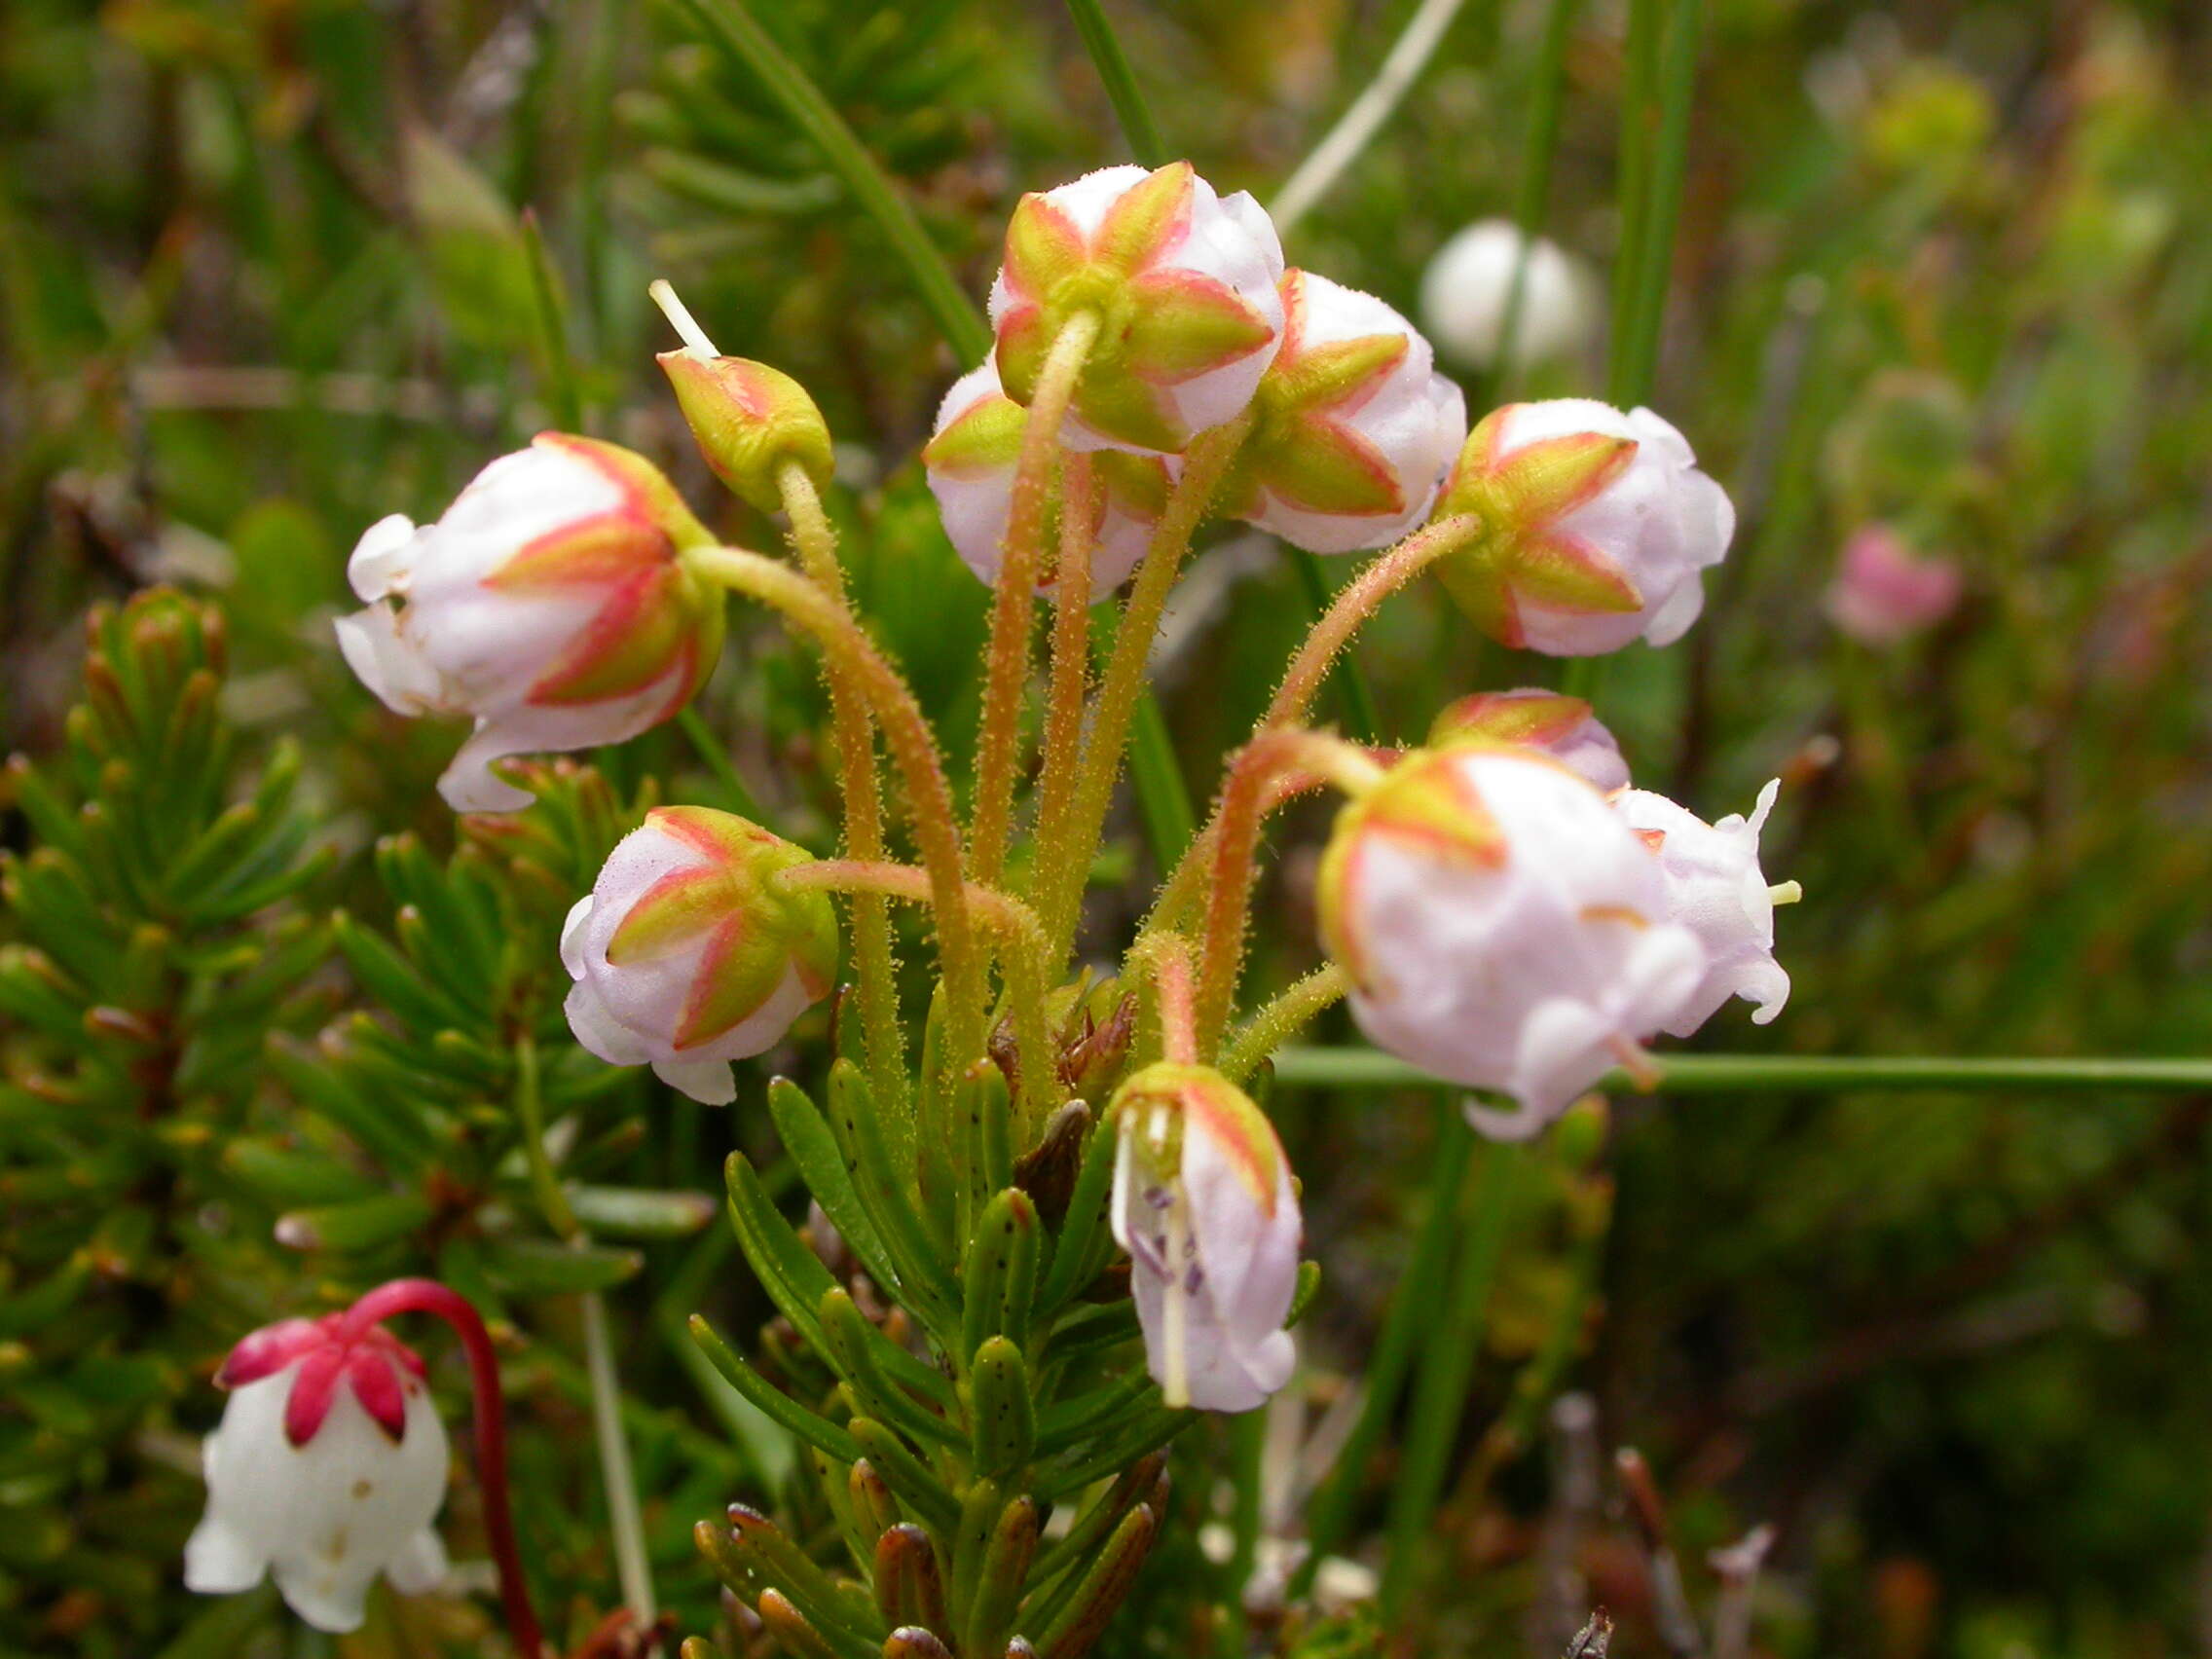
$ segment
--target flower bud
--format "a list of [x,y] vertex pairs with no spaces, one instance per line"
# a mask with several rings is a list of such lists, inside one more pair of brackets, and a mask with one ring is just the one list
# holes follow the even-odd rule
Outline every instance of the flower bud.
[[711,670],[723,634],[720,593],[691,573],[681,555],[711,540],[664,477],[643,458],[616,446],[567,434],[548,433],[483,469],[436,524],[419,529],[402,514],[385,518],[364,534],[350,560],[348,576],[367,608],[336,622],[339,643],[353,673],[391,709],[405,715],[468,715],[477,725],[439,783],[446,800],[459,811],[514,810],[532,796],[491,774],[489,762],[517,752],[576,750],[626,739],[678,713]]
[[1468,367],[1488,371],[1499,362],[1517,271],[1522,288],[1509,355],[1516,364],[1541,362],[1568,355],[1589,344],[1597,315],[1593,281],[1581,266],[1545,238],[1526,241],[1518,225],[1493,217],[1465,227],[1440,247],[1424,273],[1419,293],[1422,323],[1443,352]]
[[1283,317],[1276,285],[1283,269],[1279,240],[1264,210],[1245,192],[1223,198],[1184,161],[1151,171],[1132,165],[1104,168],[1049,192],[1023,196],[1009,228],[1004,264],[991,290],[989,309],[997,337],[995,362],[1007,392],[1026,408],[1053,343],[1071,318],[1087,310],[1100,316],[1100,331],[1079,381],[1063,439],[1071,448],[1177,453],[1199,431],[1231,420],[1246,407],[1276,348]]
[[1320,913],[1326,945],[1351,978],[1350,1009],[1365,1034],[1382,1048],[1452,1082],[1510,1095],[1521,1105],[1518,1116],[1468,1109],[1478,1127],[1506,1137],[1534,1133],[1618,1061],[1639,1062],[1638,1044],[1662,1026],[1695,987],[1706,964],[1696,937],[1669,921],[1659,864],[1596,789],[1556,761],[1528,748],[1464,745],[1412,756],[1341,813],[1320,869]]
[[[964,563],[986,584],[995,583],[1000,567],[1014,481],[1027,412],[1002,390],[994,364],[989,359],[952,386],[940,408],[935,433],[922,452],[922,460],[948,536]],[[1091,571],[1092,592],[1099,595],[1124,581],[1143,558],[1169,490],[1168,462],[1161,457],[1107,450],[1092,457],[1093,471],[1103,489],[1104,512],[1093,542]]]
[[561,936],[562,960],[575,982],[565,1004],[571,1028],[583,1048],[613,1065],[650,1064],[663,1082],[707,1104],[725,1104],[736,1098],[730,1060],[758,1054],[780,1040],[798,1014],[830,991],[839,947],[830,900],[821,892],[785,890],[771,878],[779,871],[811,861],[807,852],[734,815],[698,807],[658,807],[609,854],[592,892],[571,908]]
[[[1775,959],[1773,914],[1778,891],[1769,885],[1759,866],[1758,842],[1781,785],[1778,779],[1765,785],[1749,819],[1733,813],[1709,826],[1665,796],[1641,790],[1625,791],[1614,803],[1618,812],[1655,853],[1664,881],[1668,917],[1697,935],[1707,959],[1703,977],[1664,1024],[1669,1034],[1687,1038],[1735,995],[1754,1004],[1751,1020],[1765,1025],[1778,1015],[1789,995],[1790,977]],[[1792,884],[1779,892],[1786,901],[1797,895]]]
[[1279,283],[1284,318],[1280,347],[1256,389],[1255,424],[1222,489],[1228,511],[1312,552],[1338,553],[1387,545],[1421,522],[1466,435],[1465,400],[1457,386],[1435,373],[1430,346],[1395,311],[1376,298],[1295,269]]
[[1917,557],[1894,531],[1877,523],[1854,534],[1843,550],[1838,571],[1825,596],[1825,610],[1838,629],[1854,640],[1871,646],[1887,646],[1941,620],[1958,605],[1963,585],[1958,565],[1947,559]]
[[764,363],[684,348],[656,354],[673,387],[680,407],[709,466],[732,491],[764,513],[781,509],[783,492],[778,474],[786,461],[796,461],[818,489],[827,487],[834,470],[831,438],[819,409],[804,387],[790,376]]
[[1435,505],[1434,518],[1471,512],[1485,524],[1482,536],[1436,567],[1442,583],[1479,628],[1502,644],[1563,656],[1612,652],[1639,637],[1663,646],[1683,634],[1703,608],[1701,571],[1723,558],[1734,530],[1734,509],[1720,487],[1696,467],[1691,449],[1673,426],[1645,408],[1625,414],[1591,399],[1507,405],[1478,423]]
[[446,1556],[431,1524],[443,1500],[449,1449],[417,1355],[380,1328],[350,1334],[335,1313],[317,1320],[293,1319],[254,1332],[234,1348],[216,1381],[231,1391],[220,1425],[203,1444],[208,1507],[186,1544],[184,1581],[195,1592],[221,1594],[250,1590],[270,1571],[291,1609],[316,1629],[340,1634],[361,1626],[366,1591],[381,1571],[404,1594],[427,1592],[446,1575]]
[[1606,794],[1627,787],[1631,776],[1616,740],[1582,699],[1539,688],[1521,689],[1472,694],[1450,705],[1437,716],[1430,732],[1429,745],[1438,749],[1464,742],[1524,745],[1549,756]]
[[1110,1110],[1118,1142],[1110,1213],[1114,1236],[1131,1258],[1131,1281],[1151,1373],[1168,1406],[1227,1412],[1253,1410],[1288,1381],[1295,1358],[1294,1341],[1283,1328],[1296,1287],[1303,1226],[1287,1161],[1269,1120],[1245,1094],[1210,1067],[1162,1062],[1141,1069],[1116,1091]]

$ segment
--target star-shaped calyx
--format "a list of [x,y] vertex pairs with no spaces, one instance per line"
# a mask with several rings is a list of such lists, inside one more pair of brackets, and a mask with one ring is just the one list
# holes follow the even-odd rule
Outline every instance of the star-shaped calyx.
[[325,1420],[341,1382],[348,1383],[367,1416],[396,1444],[405,1437],[408,1394],[424,1386],[424,1365],[417,1354],[380,1326],[354,1330],[342,1312],[312,1319],[289,1319],[249,1334],[232,1349],[215,1380],[224,1388],[241,1387],[299,1364],[283,1413],[285,1437],[296,1448],[312,1439]]
[[589,704],[639,693],[677,670],[667,713],[672,715],[686,702],[719,649],[724,616],[719,594],[701,582],[679,556],[684,548],[713,540],[659,474],[613,446],[568,434],[546,433],[535,442],[567,451],[612,481],[621,493],[616,505],[568,523],[525,544],[481,579],[485,587],[508,596],[590,602],[591,612],[555,660],[533,682],[526,702],[550,707]]
[[1505,423],[1514,405],[1488,415],[1472,432],[1432,511],[1436,520],[1462,513],[1477,515],[1485,526],[1483,534],[1439,563],[1438,577],[1478,627],[1500,643],[1518,648],[1528,643],[1520,612],[1528,606],[1573,613],[1634,614],[1643,607],[1643,593],[1617,562],[1563,523],[1626,473],[1640,447],[1635,439],[1591,431],[1538,439],[1499,454]]
[[606,946],[607,965],[617,972],[686,952],[697,952],[672,1043],[679,1051],[704,1045],[755,1014],[793,970],[812,999],[826,993],[834,966],[834,936],[822,940],[803,904],[772,883],[773,872],[808,861],[805,851],[735,816],[694,807],[667,807],[647,814],[647,826],[700,858],[660,874],[633,903]]
[[1196,431],[1232,417],[1250,395],[1250,382],[1195,396],[1198,384],[1235,365],[1246,364],[1255,380],[1278,335],[1274,282],[1281,267],[1272,228],[1248,199],[1220,200],[1186,162],[1146,172],[1134,167],[1110,168],[1050,193],[1024,195],[1010,223],[1005,263],[992,297],[997,367],[1008,395],[1027,406],[1053,343],[1072,318],[1088,311],[1101,323],[1073,397],[1072,420],[1100,445],[1160,453],[1179,453]]
[[1258,517],[1269,495],[1300,510],[1345,516],[1394,517],[1407,509],[1406,493],[1388,455],[1358,427],[1357,419],[1406,362],[1414,343],[1404,330],[1365,334],[1344,339],[1316,339],[1313,324],[1314,289],[1324,281],[1293,269],[1279,286],[1284,308],[1282,342],[1254,397],[1254,425],[1223,489],[1235,516]]

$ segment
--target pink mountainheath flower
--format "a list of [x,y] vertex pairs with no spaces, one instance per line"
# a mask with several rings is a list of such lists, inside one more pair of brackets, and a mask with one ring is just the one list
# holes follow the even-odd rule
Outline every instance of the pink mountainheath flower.
[[1868,646],[1887,646],[1941,620],[1955,608],[1963,591],[1963,578],[1955,561],[1918,557],[1891,528],[1876,524],[1860,529],[1846,543],[1835,578],[1826,591],[1825,608],[1832,622],[1847,636]]
[[1071,317],[1087,310],[1100,315],[1101,330],[1076,389],[1063,440],[1076,449],[1119,448],[1151,453],[1179,453],[1194,435],[1242,413],[1277,348],[1283,320],[1276,285],[1284,271],[1279,242],[1266,212],[1245,193],[1221,198],[1185,161],[1151,171],[1131,165],[1104,168],[1048,192],[1024,195],[1010,223],[1004,264],[990,292],[989,311],[996,334],[995,363],[1005,390],[1026,407],[1051,346]]
[[565,1007],[571,1029],[582,1047],[612,1065],[649,1064],[664,1082],[705,1104],[726,1104],[736,1097],[730,1060],[758,1054],[780,1040],[797,1016],[830,990],[838,954],[838,932],[830,901],[819,892],[786,892],[771,879],[776,872],[811,860],[807,852],[734,815],[698,806],[658,807],[608,855],[593,890],[570,911],[561,940],[562,958],[574,982]]
[[661,474],[640,456],[592,439],[548,432],[483,469],[435,525],[419,528],[401,514],[383,519],[363,535],[349,564],[350,580],[368,608],[337,621],[338,640],[352,670],[387,706],[404,715],[471,715],[477,725],[439,783],[442,794],[459,811],[500,811],[528,806],[531,795],[493,775],[488,762],[514,753],[578,750],[626,739],[678,713],[711,670],[723,633],[723,598],[685,568],[683,550],[712,541]]
[[1168,1406],[1227,1412],[1254,1410],[1288,1381],[1295,1359],[1294,1340],[1283,1328],[1296,1287],[1303,1223],[1286,1158],[1270,1122],[1247,1096],[1212,1068],[1161,1061],[1125,1080],[1110,1107],[1118,1141],[1110,1212],[1114,1236],[1131,1258],[1131,1282],[1151,1373]]
[[1720,487],[1696,467],[1693,452],[1674,426],[1644,408],[1626,414],[1592,399],[1565,399],[1505,406],[1479,422],[1436,502],[1433,517],[1471,512],[1484,520],[1485,534],[1439,564],[1438,577],[1477,626],[1497,642],[1560,656],[1611,652],[1641,637],[1659,646],[1681,637],[1703,608],[1701,571],[1720,562],[1734,534],[1734,509]]

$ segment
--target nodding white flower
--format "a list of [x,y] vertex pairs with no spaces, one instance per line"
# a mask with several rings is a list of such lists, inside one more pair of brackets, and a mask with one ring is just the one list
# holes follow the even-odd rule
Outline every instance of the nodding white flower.
[[629,451],[591,439],[549,432],[482,470],[434,525],[419,528],[401,514],[382,519],[363,535],[348,566],[350,583],[367,608],[336,622],[339,643],[351,669],[387,706],[402,714],[473,716],[476,728],[440,781],[441,793],[458,811],[509,811],[529,804],[532,796],[493,775],[488,763],[512,753],[578,750],[629,738],[680,711],[711,670],[722,637],[723,606],[719,593],[691,572],[681,554],[712,540],[655,467]]
[[1296,1288],[1303,1223],[1286,1158],[1267,1116],[1240,1090],[1209,1067],[1163,1062],[1146,1067],[1123,1083],[1110,1109],[1119,1142],[1109,1214],[1115,1238],[1131,1257],[1131,1286],[1147,1349],[1148,1368],[1168,1406],[1226,1412],[1253,1410],[1289,1380],[1296,1347],[1284,1326]]
[[1464,396],[1455,384],[1436,373],[1429,345],[1402,316],[1380,299],[1295,269],[1279,284],[1284,319],[1280,346],[1255,394],[1255,424],[1222,487],[1224,509],[1314,553],[1338,553],[1387,545],[1421,522],[1467,433]]
[[231,1392],[220,1425],[203,1443],[207,1510],[186,1544],[184,1581],[195,1592],[221,1594],[251,1590],[269,1572],[293,1611],[318,1630],[342,1634],[361,1626],[366,1592],[380,1572],[404,1594],[427,1592],[446,1576],[446,1555],[431,1524],[443,1500],[448,1471],[448,1442],[416,1355],[380,1327],[350,1334],[337,1313],[317,1320],[292,1319],[253,1333],[235,1347],[216,1380]]
[[726,1104],[736,1096],[730,1060],[758,1054],[780,1040],[799,1014],[829,993],[837,959],[838,936],[830,901],[819,891],[788,892],[771,879],[777,871],[811,861],[807,852],[736,816],[701,807],[658,807],[609,854],[592,892],[571,907],[561,940],[562,960],[575,982],[565,1004],[571,1029],[584,1049],[614,1065],[649,1064],[664,1082],[705,1104]]
[[1244,192],[1221,199],[1186,161],[1149,171],[1137,166],[1109,166],[1051,191],[1024,195],[1010,223],[1004,263],[990,293],[989,312],[997,336],[995,363],[1010,395],[1026,407],[1052,344],[1071,317],[1087,310],[1100,315],[1101,329],[1077,387],[1063,441],[1075,449],[1114,448],[1176,454],[1199,431],[1229,421],[1246,408],[1276,349],[1283,318],[1276,285],[1284,271],[1279,241],[1266,212]]
[[1961,597],[1963,582],[1958,565],[1949,559],[1918,557],[1888,526],[1870,525],[1852,535],[1843,551],[1837,572],[1825,595],[1825,610],[1838,629],[1861,644],[1887,646],[1948,616]]
[[1548,755],[1606,794],[1628,787],[1631,775],[1616,740],[1585,700],[1539,688],[1525,688],[1473,694],[1452,704],[1439,714],[1431,727],[1429,742],[1435,749],[1469,741],[1525,745]]
[[1791,979],[1774,956],[1774,907],[1800,896],[1796,883],[1769,886],[1759,865],[1759,837],[1779,793],[1779,779],[1762,788],[1750,818],[1734,813],[1709,825],[1670,799],[1647,791],[1629,790],[1615,799],[1617,811],[1655,853],[1664,880],[1668,918],[1693,931],[1704,947],[1707,963],[1703,977],[1664,1024],[1669,1034],[1687,1038],[1733,996],[1753,1003],[1752,1020],[1763,1025],[1777,1016],[1788,998]]
[[[1027,412],[1002,390],[995,365],[989,359],[953,385],[940,408],[935,432],[921,456],[947,535],[965,564],[986,584],[997,581],[1014,476]],[[1170,488],[1167,460],[1157,456],[1106,450],[1091,458],[1105,506],[1093,542],[1090,573],[1093,594],[1102,594],[1126,579],[1143,558]]]
[[1625,414],[1592,399],[1564,399],[1505,406],[1479,422],[1439,497],[1433,517],[1472,512],[1485,524],[1482,535],[1438,563],[1439,579],[1479,628],[1502,644],[1559,655],[1586,655],[1613,651],[1641,637],[1663,646],[1685,632],[1703,608],[1701,571],[1721,561],[1734,533],[1734,510],[1724,491],[1702,471],[1677,429],[1645,408]]
[[1464,227],[1438,249],[1421,278],[1420,309],[1423,324],[1444,353],[1470,367],[1489,371],[1499,359],[1516,273],[1521,272],[1522,292],[1509,354],[1515,363],[1539,362],[1565,356],[1587,345],[1593,335],[1597,316],[1594,283],[1585,269],[1554,243],[1540,237],[1527,242],[1517,224],[1493,217]]
[[1514,1115],[1469,1106],[1469,1118],[1485,1132],[1513,1138],[1537,1131],[1615,1064],[1641,1065],[1641,1045],[1684,1003],[1705,971],[1705,953],[1691,931],[1670,921],[1660,866],[1625,821],[1587,781],[1531,748],[1467,744],[1413,755],[1341,813],[1320,867],[1320,913],[1325,942],[1352,981],[1349,1005],[1361,1028],[1377,1045],[1451,1082],[1508,1094],[1520,1104]]

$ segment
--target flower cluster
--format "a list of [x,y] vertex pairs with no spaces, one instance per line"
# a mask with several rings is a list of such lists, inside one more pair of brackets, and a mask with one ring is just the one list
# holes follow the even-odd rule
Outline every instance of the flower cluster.
[[[786,516],[794,563],[719,543],[648,461],[605,443],[553,433],[490,465],[429,528],[388,518],[363,536],[350,575],[367,608],[338,624],[347,660],[392,710],[476,720],[441,788],[458,809],[505,810],[530,798],[490,767],[505,755],[621,741],[681,709],[714,666],[726,590],[773,609],[825,651],[847,844],[824,858],[726,812],[659,807],[615,846],[561,934],[569,1023],[583,1049],[711,1103],[738,1098],[733,1062],[767,1051],[836,981],[841,935],[832,896],[850,904],[853,986],[826,1116],[789,1083],[771,1091],[783,1139],[875,1286],[911,1300],[937,1363],[884,1338],[733,1160],[732,1208],[748,1257],[837,1389],[770,1402],[817,1449],[856,1446],[879,1466],[928,1488],[914,1512],[990,1530],[988,1560],[1027,1564],[1038,1493],[1091,1487],[1098,1447],[1135,1447],[1165,1407],[1251,1411],[1291,1378],[1303,1231],[1298,1188],[1280,1140],[1240,1081],[1335,994],[1375,1043],[1442,1078],[1513,1102],[1468,1106],[1488,1133],[1532,1134],[1616,1067],[1648,1082],[1656,1034],[1689,1035],[1734,997],[1771,1019],[1788,989],[1759,843],[1777,790],[1713,825],[1641,789],[1589,700],[1538,687],[1475,692],[1443,711],[1419,750],[1365,751],[1306,724],[1328,664],[1387,596],[1428,572],[1493,640],[1561,657],[1679,638],[1734,531],[1730,500],[1665,419],[1578,398],[1508,405],[1474,423],[1425,338],[1390,304],[1285,264],[1269,215],[1180,165],[1111,167],[1019,202],[989,301],[992,350],[946,393],[920,460],[953,547],[994,594],[969,824],[961,824],[938,733],[850,606],[822,492],[832,483],[830,434],[805,389],[774,368],[719,354],[664,284],[655,291],[685,342],[660,359],[711,470],[753,507]],[[209,1450],[210,1512],[191,1554],[196,1587],[239,1588],[268,1566],[311,1619],[345,1629],[378,1569],[404,1587],[432,1577],[444,1443],[409,1355],[353,1317],[249,1338],[225,1376],[239,1390]],[[1382,548],[1317,622],[1112,982],[1073,974],[1083,906],[1155,630],[1195,531],[1210,514],[1325,555]],[[1262,819],[1276,802],[1324,781],[1348,794],[1320,866],[1320,931],[1335,967],[1235,1022]],[[1059,1318],[1095,1324],[1125,1282],[1106,1265],[1118,1242],[1156,1397],[1031,1368]],[[827,1651],[798,1585],[746,1510],[730,1573],[791,1651]],[[939,972],[921,1043],[908,1042],[886,903],[928,904]],[[1465,269],[1428,296],[1467,357],[1493,351],[1510,286],[1458,318]],[[1039,765],[1021,765],[1038,593],[1057,596]],[[1018,1585],[974,1603],[960,1651],[1011,1651]],[[1126,587],[1102,667],[1079,598]],[[1538,316],[1557,321],[1556,271],[1513,242]],[[928,1458],[892,1442],[905,1430],[978,1477],[940,1493]],[[883,1558],[968,1559],[890,1526]],[[1036,843],[1010,857],[1022,778],[1034,777]],[[917,864],[888,858],[894,829],[909,833]],[[735,1386],[769,1384],[717,1358]]]

